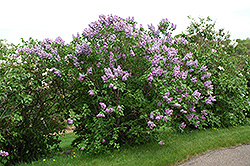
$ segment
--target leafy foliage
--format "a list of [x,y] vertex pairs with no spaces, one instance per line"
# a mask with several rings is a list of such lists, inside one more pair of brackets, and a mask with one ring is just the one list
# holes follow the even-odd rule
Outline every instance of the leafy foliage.
[[210,70],[212,74],[211,79],[214,85],[214,93],[217,101],[209,108],[208,113],[207,123],[209,127],[220,126],[233,126],[244,123],[247,121],[246,117],[249,113],[249,109],[247,85],[247,81],[242,68],[240,59],[233,57],[234,52],[237,42],[229,39],[230,35],[227,31],[225,33],[223,29],[215,30],[215,24],[209,17],[205,18],[199,18],[198,22],[194,18],[188,17],[192,20],[190,25],[185,32],[179,35],[179,37],[183,37],[189,42],[178,52],[183,52],[183,54],[191,51],[196,59],[197,58],[202,65],[206,65]]
[[[51,153],[51,148],[58,149],[59,145],[58,136],[53,134],[61,131],[65,111],[58,104],[61,99],[60,94],[57,87],[60,82],[58,78],[53,78],[52,74],[46,72],[47,67],[54,63],[42,59],[38,60],[37,56],[33,53],[28,54],[24,54],[18,57],[14,54],[8,54],[8,57],[2,62],[0,70],[1,74],[0,85],[0,131],[1,137],[0,144],[2,148],[10,154],[8,164],[13,164],[20,161],[30,161],[38,159],[42,155],[47,155]],[[37,42],[31,39],[29,42],[24,42],[23,46],[19,46],[19,49],[23,47],[26,48],[30,48],[32,44]],[[14,46],[12,52],[18,52]]]

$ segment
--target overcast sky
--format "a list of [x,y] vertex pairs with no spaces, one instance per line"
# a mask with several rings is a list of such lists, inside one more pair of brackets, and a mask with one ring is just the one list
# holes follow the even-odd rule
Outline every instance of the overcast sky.
[[216,22],[217,28],[224,28],[231,33],[231,39],[245,39],[250,36],[250,0],[239,0],[235,1],[227,0],[124,0],[122,1],[116,0],[35,0],[0,0],[0,39],[7,39],[8,43],[12,43],[16,44],[21,42],[20,38],[24,38],[26,41],[30,37],[41,40],[47,37],[53,39],[60,36],[68,43],[72,38],[72,34],[81,33],[84,29],[88,27],[88,24],[99,19],[100,14],[108,15],[109,14],[117,15],[123,18],[127,18],[129,16],[134,16],[136,21],[145,27],[149,24],[153,23],[155,26],[159,23],[161,19],[166,18],[173,23],[177,24],[177,28],[174,34],[178,34],[186,29],[190,22],[187,16],[190,15],[195,18],[209,16]]

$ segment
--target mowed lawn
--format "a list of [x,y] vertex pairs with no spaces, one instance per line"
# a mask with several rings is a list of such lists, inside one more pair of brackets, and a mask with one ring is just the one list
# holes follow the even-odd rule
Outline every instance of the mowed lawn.
[[158,142],[150,142],[143,145],[139,145],[134,147],[127,146],[120,149],[120,151],[115,151],[111,153],[102,154],[96,155],[88,155],[83,151],[73,149],[70,145],[71,141],[76,137],[73,133],[66,134],[62,139],[61,146],[64,151],[70,150],[74,150],[69,155],[63,154],[55,156],[51,158],[42,158],[35,162],[28,164],[22,163],[21,166],[37,165],[62,166],[141,166],[157,166],[174,165],[184,161],[189,158],[196,156],[207,151],[219,149],[223,147],[229,147],[234,145],[245,144],[250,143],[250,126],[237,126],[239,127],[224,128],[218,129],[217,128],[199,131],[197,130],[184,133],[180,133],[165,131],[160,131],[161,138],[165,145],[158,145]]

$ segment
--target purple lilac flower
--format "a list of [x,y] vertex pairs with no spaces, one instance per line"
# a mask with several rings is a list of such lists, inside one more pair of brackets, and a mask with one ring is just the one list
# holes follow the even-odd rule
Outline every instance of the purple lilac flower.
[[79,78],[78,79],[80,82],[84,80],[82,79],[86,76],[80,73],[79,74]]
[[135,56],[135,52],[134,54],[133,50],[130,50],[130,55],[131,57]]
[[212,101],[216,101],[215,96],[210,96],[206,101],[205,99],[205,103],[208,104],[212,104]]
[[169,92],[165,93],[165,95],[163,97],[164,99],[169,97],[170,93]]
[[62,76],[60,71],[54,67],[51,69],[53,69],[55,74],[60,77]]
[[211,73],[209,72],[207,72],[207,74],[202,75],[201,79],[204,80],[206,78],[210,78],[211,77]]
[[70,118],[67,119],[68,123],[69,124],[71,124],[69,125],[73,124],[73,120]]
[[123,74],[122,81],[126,81],[128,77],[129,75],[130,77],[130,74],[126,72],[124,76]]
[[193,60],[189,60],[191,61],[187,61],[186,64],[188,66],[192,66],[193,64]]
[[152,73],[149,73],[148,76],[148,80],[151,81],[153,80],[153,77]]
[[180,112],[182,113],[186,113],[188,112],[183,109],[181,109]]
[[199,115],[197,115],[194,117],[196,121],[197,120],[199,119]]
[[161,102],[158,102],[157,106],[158,105],[160,108],[161,106]]
[[110,36],[110,39],[113,43],[115,41],[116,35],[114,34]]
[[192,77],[191,80],[194,84],[195,83],[197,82],[197,77]]
[[173,112],[173,110],[167,109],[165,112],[165,113],[167,116],[171,116]]
[[100,67],[101,63],[102,62],[98,62],[97,65],[98,69]]
[[173,104],[174,107],[181,107],[181,105],[177,103]]
[[190,121],[194,116],[194,114],[189,114],[189,115],[185,117]]
[[110,68],[104,68],[106,76],[109,78],[112,78],[113,80],[114,76]]
[[195,124],[196,129],[199,125],[200,121],[197,121]]
[[149,127],[150,125],[150,129],[154,129],[152,128],[156,127],[156,123],[155,125],[152,121],[147,122],[148,124]]
[[178,78],[180,73],[180,66],[175,66],[172,74],[174,76],[172,77]]
[[165,143],[160,141],[158,144],[160,145],[164,145]]
[[204,119],[206,118],[202,115],[201,119],[205,120]]
[[105,84],[106,83],[108,82],[106,75],[105,75],[101,76],[101,77]]
[[79,148],[82,150],[84,150],[84,147]]
[[150,114],[150,118],[153,119],[154,119],[154,116],[152,111]]
[[87,69],[87,73],[92,74],[92,67],[88,68],[90,69]]
[[207,112],[207,110],[203,110],[202,112],[201,110],[201,115],[208,115]]
[[113,112],[114,109],[112,108],[108,108],[105,110],[108,114],[109,113]]
[[195,106],[191,106],[190,109],[191,112],[195,112],[195,108],[197,108]]
[[8,152],[1,150],[0,151],[0,156],[5,157],[3,156],[8,156],[10,154]]
[[159,121],[160,120],[163,118],[163,115],[160,115],[160,113],[158,113],[155,118],[155,119]]
[[204,83],[204,87],[209,89],[210,90],[214,89],[213,88],[212,82],[210,81],[205,81]]
[[109,88],[111,88],[115,86],[111,83],[110,82]]
[[56,59],[58,63],[61,59],[59,55],[57,55],[56,58]]
[[198,92],[198,90],[195,90],[192,95],[194,98],[198,100],[201,94],[201,93]]
[[74,62],[74,64],[73,65],[77,67],[81,66],[80,65],[79,62]]
[[104,110],[106,108],[106,104],[101,102],[99,103]]
[[163,45],[162,48],[161,48],[164,53],[168,51],[170,49],[165,45]]
[[196,67],[198,66],[198,60],[197,59],[193,62],[193,66]]
[[166,100],[169,104],[173,99],[173,97],[169,98]]
[[106,116],[103,114],[97,114],[96,117],[101,118]]
[[163,121],[167,122],[167,116],[164,116]]
[[55,39],[55,43],[58,43],[62,46],[64,46],[64,42],[62,38],[60,36]]
[[90,90],[88,91],[89,95],[94,95],[95,94],[93,90]]
[[189,72],[193,72],[195,70],[193,69],[189,69]]
[[103,144],[105,141],[105,139],[103,139],[102,142]]
[[188,60],[192,58],[193,53],[189,52],[191,53],[187,53],[183,59],[184,60]]
[[186,125],[184,121],[183,124],[182,122],[180,127],[183,129],[187,126]]
[[211,100],[207,99],[206,101],[205,99],[205,103],[209,105],[212,104]]
[[152,83],[150,82],[149,81],[149,86],[152,87]]
[[120,111],[121,111],[121,106],[117,106],[117,110]]
[[207,66],[202,65],[202,68],[201,66],[200,71],[204,72],[208,70],[207,67]]
[[181,98],[177,98],[178,101],[181,101],[183,99]]
[[180,75],[182,79],[186,79],[188,74],[188,70],[184,72],[182,70],[180,74]]
[[158,65],[157,69],[153,68],[152,71],[153,76],[161,76],[162,72],[163,74],[163,69],[159,66]]

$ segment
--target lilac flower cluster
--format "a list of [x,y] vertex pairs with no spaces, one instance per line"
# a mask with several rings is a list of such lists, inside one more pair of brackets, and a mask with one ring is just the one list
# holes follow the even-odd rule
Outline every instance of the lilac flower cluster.
[[106,116],[103,114],[97,114],[96,117],[101,118]]
[[160,31],[155,29],[154,25],[153,24],[149,25],[148,23],[148,29],[152,32],[155,37],[158,37],[160,33]]
[[210,96],[206,101],[205,99],[205,103],[208,104],[212,104],[213,101],[216,101],[215,96]]
[[93,90],[90,90],[88,91],[89,95],[94,95],[95,94]]
[[187,53],[184,57],[183,60],[185,61],[191,59],[193,54],[194,53],[189,52],[191,53]]
[[105,112],[106,111],[108,113],[110,113],[114,111],[114,109],[110,107],[111,108],[106,108]]
[[84,77],[86,76],[84,75],[80,73],[79,72],[79,76],[78,80],[81,82],[82,82]]
[[186,126],[185,122],[184,121],[183,124],[182,122],[180,126],[183,130]]
[[9,154],[9,153],[2,150],[0,150],[0,156],[5,157],[3,156],[8,156]]
[[28,54],[33,54],[33,53],[39,56],[39,58],[43,59],[46,58],[50,59],[54,56],[50,53],[48,53],[44,50],[43,49],[41,46],[34,46],[36,47],[28,48],[30,47],[18,48],[16,56],[17,58],[22,52]]
[[59,77],[61,77],[62,76],[60,71],[54,67],[51,69],[55,71],[53,72]]
[[69,125],[73,124],[73,120],[70,118],[67,119],[68,123],[69,124],[71,124]]
[[85,41],[82,45],[77,44],[75,48],[75,54],[78,55],[84,54],[85,55],[90,55],[92,52],[91,48],[89,46]]
[[106,108],[106,104],[101,102],[98,104],[100,104],[102,109],[105,109]]
[[55,43],[57,43],[61,45],[63,48],[65,45],[64,41],[60,36],[55,39]]
[[205,81],[204,83],[204,87],[209,89],[210,90],[214,89],[213,88],[212,82],[209,80],[210,81]]
[[174,41],[175,44],[182,43],[185,45],[187,42],[188,41],[184,38],[176,38],[175,36]]
[[204,80],[206,77],[207,79],[210,78],[211,74],[210,72],[207,72],[207,74],[202,75],[201,79]]
[[165,143],[160,141],[158,144],[160,145],[164,145]]
[[170,93],[169,92],[165,93],[165,95],[163,97],[164,101],[167,101],[169,105],[169,103],[173,100],[173,97],[171,97],[169,98]]
[[[122,81],[126,81],[129,76],[131,76],[131,74],[126,71],[124,71],[122,70],[120,65],[119,64],[117,68],[113,68],[113,72],[112,72],[110,68],[104,68],[105,74],[106,75],[101,76],[101,77],[105,84],[106,83],[108,82],[108,78],[110,78],[114,80],[115,80],[120,76],[122,77]],[[114,74],[112,73],[114,72]]]
[[147,122],[149,127],[151,128],[149,129],[154,129],[152,128],[156,127],[156,123],[155,125],[154,122],[150,121],[148,122]]
[[16,57],[18,57],[22,52],[28,54],[34,54],[38,56],[42,59],[46,58],[50,59],[55,55],[56,60],[59,61],[60,61],[60,57],[58,57],[57,53],[57,49],[53,47],[52,48],[53,43],[58,43],[63,46],[64,46],[64,42],[61,37],[57,37],[54,42],[52,40],[47,38],[40,42],[42,44],[40,45],[36,45],[33,47],[22,47],[24,48],[19,47],[16,54]]
[[[70,54],[69,54],[65,56],[65,60],[72,59],[74,63],[73,64],[74,66],[79,67],[80,65],[78,58],[74,55]],[[83,62],[82,61],[82,63],[83,63]]]

